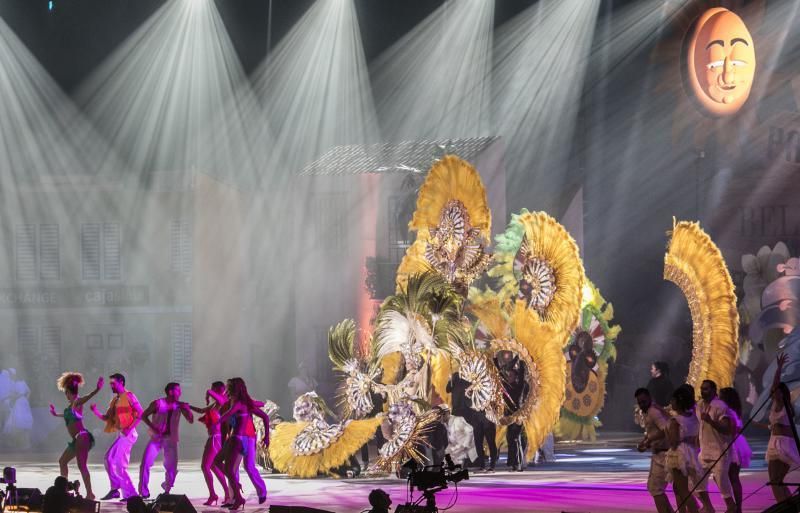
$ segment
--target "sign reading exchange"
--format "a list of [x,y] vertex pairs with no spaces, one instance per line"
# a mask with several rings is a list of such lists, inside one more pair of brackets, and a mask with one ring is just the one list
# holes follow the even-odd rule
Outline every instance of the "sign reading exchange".
[[72,307],[135,306],[147,305],[149,301],[149,291],[147,286],[120,286],[74,287],[46,288],[32,288],[28,289],[16,288],[0,288],[0,308]]

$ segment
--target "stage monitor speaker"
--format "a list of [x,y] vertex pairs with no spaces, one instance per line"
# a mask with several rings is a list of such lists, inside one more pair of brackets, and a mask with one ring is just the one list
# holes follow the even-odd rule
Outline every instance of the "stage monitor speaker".
[[36,488],[16,488],[9,491],[5,499],[4,511],[42,511],[43,497],[40,490]]
[[269,509],[269,513],[332,513],[334,512],[307,507],[298,506],[276,505],[270,505]]
[[161,512],[182,513],[198,513],[186,495],[160,494],[157,497],[153,505],[154,509]]
[[793,513],[800,512],[800,496],[796,495],[779,503],[778,503],[763,511],[763,513]]

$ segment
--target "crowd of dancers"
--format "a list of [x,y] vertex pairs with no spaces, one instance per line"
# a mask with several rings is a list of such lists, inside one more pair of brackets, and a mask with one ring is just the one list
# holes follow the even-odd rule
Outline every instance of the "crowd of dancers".
[[[672,482],[677,508],[680,513],[711,513],[715,511],[708,493],[708,477],[712,476],[725,502],[727,513],[740,513],[742,509],[742,486],[739,476],[741,469],[749,467],[752,452],[742,432],[743,428],[741,399],[734,388],[724,388],[718,391],[716,383],[706,379],[700,386],[700,400],[695,402],[695,389],[689,384],[680,385],[672,394],[670,402],[671,412],[654,401],[648,388],[640,388],[634,393],[639,407],[644,414],[645,435],[637,447],[641,451],[651,450],[652,454],[647,486],[659,513],[670,513],[674,511],[666,494],[667,483]],[[790,493],[783,481],[789,471],[800,467],[800,456],[790,425],[795,411],[787,411],[783,397],[789,397],[788,387],[780,379],[782,369],[787,360],[787,355],[778,355],[777,366],[772,388],[773,400],[769,414],[770,437],[766,454],[770,482],[775,499],[780,502],[789,498]],[[785,403],[792,410],[791,402]]]
[[[161,486],[166,494],[172,489],[177,474],[180,418],[194,423],[193,411],[202,415],[197,419],[207,427],[208,436],[200,466],[210,493],[206,505],[216,505],[220,497],[215,492],[214,477],[220,482],[224,496],[222,506],[234,510],[242,508],[245,503],[239,479],[239,469],[243,460],[246,472],[257,491],[259,504],[265,502],[267,494],[266,486],[256,466],[257,433],[253,417],[261,417],[265,427],[261,445],[269,446],[269,418],[261,409],[264,403],[251,398],[241,377],[229,379],[227,383],[215,382],[206,393],[206,406],[197,407],[181,401],[181,385],[173,382],[166,385],[164,397],[156,399],[143,409],[135,394],[126,388],[125,377],[119,373],[109,376],[109,386],[114,395],[104,413],[93,403],[90,408],[97,418],[105,423],[105,432],[117,437],[106,452],[104,460],[111,490],[100,500],[120,499],[126,501],[132,497],[150,498],[150,471],[158,455],[163,453],[165,479]],[[84,408],[104,386],[104,378],[98,378],[94,391],[82,396],[78,393],[85,380],[80,373],[66,372],[58,380],[58,388],[66,395],[67,405],[60,414],[52,403],[49,409],[52,415],[63,418],[71,439],[59,461],[61,476],[68,477],[68,463],[74,458],[83,479],[87,499],[95,499],[87,463],[89,453],[96,441],[84,425]],[[148,427],[149,439],[143,453],[137,488],[128,473],[131,451],[138,439],[137,426],[141,421]]]
[[[242,462],[262,504],[266,500],[267,490],[256,464],[259,443],[269,447],[269,417],[262,409],[263,403],[250,397],[242,378],[230,378],[227,383],[214,382],[206,393],[206,405],[198,407],[182,401],[180,383],[167,383],[164,395],[143,408],[134,393],[128,390],[123,374],[111,374],[109,384],[113,397],[104,413],[93,403],[89,408],[105,425],[105,432],[117,437],[106,452],[104,461],[111,489],[101,500],[150,498],[150,471],[158,455],[163,453],[165,479],[161,486],[166,494],[172,489],[177,473],[180,418],[194,423],[193,413],[201,414],[198,420],[206,426],[208,435],[200,465],[210,494],[205,505],[215,505],[219,500],[214,483],[215,477],[223,491],[223,506],[236,511],[246,504],[238,477]],[[667,484],[671,482],[678,511],[688,513],[712,513],[714,509],[708,493],[708,477],[712,476],[726,504],[726,513],[736,513],[742,510],[742,486],[739,477],[741,469],[749,467],[752,453],[743,433],[742,402],[734,388],[719,389],[713,381],[704,380],[700,388],[700,401],[695,401],[695,389],[689,384],[680,385],[671,395],[669,410],[654,401],[648,388],[639,388],[634,394],[644,418],[645,435],[637,447],[641,451],[651,450],[652,455],[647,487],[659,513],[674,512],[666,493]],[[770,436],[766,457],[773,494],[778,502],[789,498],[790,493],[783,480],[790,471],[800,467],[800,455],[791,429],[792,409],[787,385],[779,380],[788,356],[779,354],[772,390],[773,400],[769,413]],[[75,458],[89,499],[95,499],[87,461],[95,440],[84,424],[84,407],[104,388],[104,378],[98,378],[94,390],[82,397],[79,392],[85,380],[81,374],[69,372],[58,378],[58,387],[66,396],[67,406],[60,413],[51,403],[50,414],[63,418],[71,439],[59,461],[61,476],[68,477],[68,464]],[[476,417],[466,405],[462,389],[466,383],[455,373],[448,388],[453,392],[453,418],[465,417],[458,431],[466,431],[463,455],[485,469],[487,461],[483,448],[485,441],[490,449],[488,468],[493,470],[497,461],[493,424],[486,419]],[[137,487],[128,473],[131,451],[138,439],[137,426],[141,421],[148,427],[149,439],[143,453]],[[515,471],[523,468],[524,441],[518,433],[508,430],[509,463]],[[506,390],[511,409],[524,391]],[[258,417],[264,422],[263,437],[259,442],[254,417]],[[437,449],[446,447],[432,439],[432,459],[437,460]],[[514,362],[509,362],[504,370],[513,376]],[[449,414],[443,422],[453,424]]]

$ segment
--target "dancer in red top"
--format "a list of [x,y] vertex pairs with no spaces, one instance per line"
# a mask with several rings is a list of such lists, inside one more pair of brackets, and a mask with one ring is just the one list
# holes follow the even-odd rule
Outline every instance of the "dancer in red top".
[[[213,477],[216,476],[222,486],[224,493],[224,503],[228,503],[230,498],[225,476],[221,467],[214,462],[223,445],[222,425],[220,421],[223,404],[227,402],[225,384],[219,381],[215,381],[206,395],[207,406],[203,408],[191,407],[195,412],[203,414],[198,420],[207,426],[208,436],[202,458],[201,467],[209,492],[209,498],[204,504],[208,506],[216,504],[218,500],[214,487]],[[226,399],[225,402],[218,399]]]
[[244,506],[245,500],[241,493],[241,487],[239,483],[239,466],[243,456],[245,461],[245,469],[258,493],[259,504],[265,503],[267,493],[266,486],[256,466],[256,431],[252,419],[253,415],[259,416],[265,423],[265,434],[262,442],[265,446],[269,446],[269,417],[259,409],[258,403],[249,396],[245,382],[242,378],[231,378],[227,384],[227,390],[229,401],[229,407],[221,417],[221,423],[231,418],[233,429],[228,445],[228,453],[225,458],[225,471],[234,500],[230,507],[232,511]]

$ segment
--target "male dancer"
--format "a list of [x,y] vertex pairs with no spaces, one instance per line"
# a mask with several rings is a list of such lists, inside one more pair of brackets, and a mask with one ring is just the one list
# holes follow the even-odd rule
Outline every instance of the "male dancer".
[[[725,451],[729,444],[733,432],[731,419],[727,405],[717,397],[717,386],[715,382],[710,380],[704,380],[701,385],[701,401],[697,404],[696,412],[701,422],[699,438],[700,450],[699,458],[704,474],[710,471],[726,504],[726,513],[736,513],[736,506],[729,474],[730,466],[730,453]],[[697,489],[701,491],[700,496],[704,513],[714,511],[707,494],[707,477]]]
[[668,471],[666,467],[666,452],[668,448],[665,431],[669,424],[670,417],[661,406],[653,402],[649,391],[645,388],[638,388],[634,394],[639,407],[645,416],[645,436],[636,447],[639,452],[645,452],[648,448],[652,450],[651,462],[647,485],[648,490],[654,501],[658,513],[674,513],[666,493],[666,488]]
[[498,451],[495,439],[496,431],[496,426],[488,419],[483,411],[479,412],[473,409],[471,401],[466,395],[466,390],[471,384],[462,378],[459,372],[454,372],[445,390],[451,394],[452,400],[452,416],[461,417],[472,427],[474,441],[477,457],[473,463],[478,466],[482,471],[486,471],[486,456],[484,446],[484,440],[489,446],[490,454],[489,471],[494,471],[498,457]]
[[179,383],[171,382],[165,386],[165,397],[152,401],[142,415],[142,420],[150,429],[150,440],[144,451],[140,468],[139,493],[144,499],[150,496],[148,487],[151,467],[159,453],[163,450],[164,454],[165,482],[161,485],[165,493],[169,493],[174,483],[177,472],[178,454],[178,432],[180,415],[184,416],[188,422],[193,423],[193,415],[188,403],[180,402],[181,389]]
[[[518,371],[511,366],[503,371],[504,379],[502,384],[504,389],[505,411],[505,415],[512,415],[518,411],[522,405],[524,401],[526,393],[526,384],[520,376]],[[523,447],[522,437],[523,425],[516,423],[512,423],[507,426],[506,435],[506,440],[508,447],[507,465],[511,467],[513,471],[524,471],[525,465],[525,451]]]
[[93,413],[100,419],[106,422],[105,432],[110,433],[117,432],[117,438],[105,454],[105,467],[109,477],[111,489],[101,500],[108,500],[120,497],[120,487],[122,491],[122,498],[126,500],[137,494],[127,470],[130,458],[131,450],[138,437],[136,427],[141,420],[142,409],[135,395],[125,388],[125,377],[121,374],[117,373],[109,376],[109,386],[114,395],[105,414],[100,413],[95,403],[90,406]]

